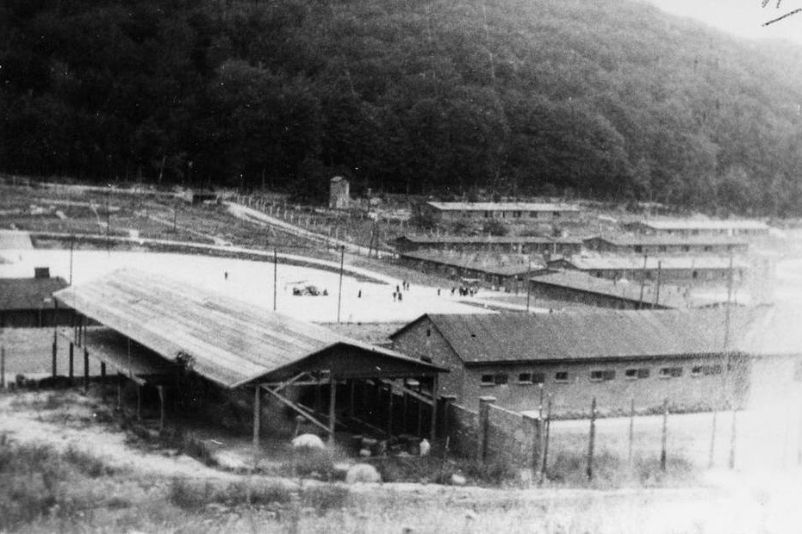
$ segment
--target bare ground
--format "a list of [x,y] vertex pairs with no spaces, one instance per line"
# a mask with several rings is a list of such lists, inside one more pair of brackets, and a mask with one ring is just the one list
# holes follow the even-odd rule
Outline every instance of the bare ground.
[[[75,447],[112,467],[115,473],[92,482],[98,507],[68,521],[53,514],[43,516],[23,528],[30,532],[68,531],[148,532],[404,532],[448,532],[461,533],[498,532],[627,533],[796,533],[802,523],[802,512],[797,505],[802,492],[798,470],[780,473],[738,473],[719,471],[706,473],[698,486],[675,488],[628,488],[612,490],[558,488],[500,489],[444,486],[432,484],[360,484],[351,486],[233,474],[212,469],[191,458],[166,451],[147,451],[129,445],[129,436],[104,414],[109,410],[96,399],[70,391],[56,392],[40,391],[0,395],[0,435],[13,442],[45,444],[61,452]],[[182,491],[204,492],[238,483],[253,485],[280,482],[294,493],[292,499],[283,504],[197,503],[191,506],[176,499],[176,478],[190,482]],[[109,495],[115,495],[114,506],[110,505]]]

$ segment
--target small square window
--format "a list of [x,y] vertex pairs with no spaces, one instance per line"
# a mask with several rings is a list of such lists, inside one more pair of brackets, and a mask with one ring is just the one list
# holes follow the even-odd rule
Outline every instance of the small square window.
[[691,376],[695,377],[702,376],[703,374],[703,366],[693,366],[691,370]]
[[637,370],[637,378],[640,379],[644,379],[649,378],[650,374],[650,370],[647,368],[641,368]]
[[556,372],[554,378],[555,382],[567,382],[568,380],[568,372],[562,371],[560,372]]
[[660,369],[660,378],[673,378],[682,376],[682,367],[667,367]]
[[494,379],[494,383],[497,385],[504,385],[508,383],[508,378],[507,374],[501,373],[495,375]]
[[481,375],[481,385],[485,386],[489,386],[494,385],[494,375],[490,374],[484,374],[486,375]]
[[518,383],[529,384],[533,383],[532,382],[532,373],[520,373],[518,376]]
[[543,373],[532,373],[532,382],[535,384],[543,384],[545,381],[545,374]]
[[628,379],[632,380],[637,379],[637,369],[628,369],[626,370],[625,371],[625,378]]
[[596,371],[591,371],[590,378],[591,381],[609,381],[615,378],[615,370],[594,370]]
[[722,367],[719,363],[715,365],[705,367],[704,372],[705,375],[720,375],[722,372]]

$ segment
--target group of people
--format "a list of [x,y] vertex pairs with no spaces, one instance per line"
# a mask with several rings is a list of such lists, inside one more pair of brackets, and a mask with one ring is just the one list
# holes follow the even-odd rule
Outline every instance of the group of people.
[[473,286],[462,286],[456,287],[452,287],[451,290],[452,297],[455,293],[455,291],[458,291],[459,296],[474,296],[477,292],[477,288]]
[[393,302],[399,302],[403,301],[403,291],[409,291],[411,285],[405,280],[403,280],[401,285],[396,285],[395,290],[393,293]]

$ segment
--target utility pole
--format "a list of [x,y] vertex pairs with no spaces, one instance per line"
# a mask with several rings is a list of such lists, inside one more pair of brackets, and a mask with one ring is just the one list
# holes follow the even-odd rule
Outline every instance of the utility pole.
[[337,311],[337,323],[340,323],[341,304],[342,288],[343,273],[344,259],[344,252],[345,248],[344,244],[341,248],[341,258],[339,280],[338,302]]
[[532,264],[531,255],[529,257],[527,274],[525,282],[527,290],[526,309],[528,315],[530,310],[530,306],[531,280],[530,282],[531,274],[531,268]]
[[69,270],[69,281],[70,287],[73,283],[73,258],[75,241],[75,237],[74,233],[71,237],[70,251]]
[[640,291],[639,304],[638,309],[643,309],[643,300],[645,280],[646,274],[647,260],[648,256],[644,253],[644,260],[642,272],[641,277]]
[[662,261],[658,261],[657,278],[657,283],[655,297],[653,302],[652,309],[659,305],[659,301],[661,281],[661,275]]

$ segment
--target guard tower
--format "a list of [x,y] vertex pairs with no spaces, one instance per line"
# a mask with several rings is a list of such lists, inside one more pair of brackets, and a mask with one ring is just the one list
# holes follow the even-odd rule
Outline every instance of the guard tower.
[[330,181],[330,185],[329,208],[334,209],[347,209],[350,205],[350,186],[348,181],[344,178],[340,176],[335,176]]

